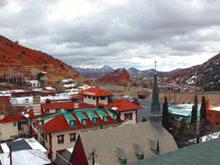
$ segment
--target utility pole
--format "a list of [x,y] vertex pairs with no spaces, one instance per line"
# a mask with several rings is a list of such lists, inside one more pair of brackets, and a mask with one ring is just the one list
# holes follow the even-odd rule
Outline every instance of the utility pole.
[[96,150],[94,148],[91,153],[92,165],[95,165]]
[[92,155],[92,165],[95,165],[95,152],[93,150]]
[[11,147],[12,143],[12,140],[10,140],[9,147],[9,153],[10,165],[12,165],[12,151]]

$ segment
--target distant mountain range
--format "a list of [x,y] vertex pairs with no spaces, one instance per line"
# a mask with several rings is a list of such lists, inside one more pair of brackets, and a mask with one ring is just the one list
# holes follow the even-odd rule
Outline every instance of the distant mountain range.
[[[100,68],[85,68],[75,67],[75,70],[79,72],[81,75],[91,79],[97,79],[105,75],[105,74],[113,72],[119,69],[120,71],[120,68],[114,69],[111,67],[107,65],[104,66]],[[126,70],[129,74],[131,79],[133,79],[139,76],[142,77],[152,77],[154,75],[155,71],[154,69],[144,70],[139,70],[136,68],[132,67]],[[169,72],[161,72],[157,71],[158,76],[161,77],[169,75]]]
[[[205,90],[220,90],[220,53],[210,59],[206,62],[200,65],[198,65],[184,69],[176,69],[172,71],[168,72],[165,72],[157,71],[157,75],[160,77],[167,77],[169,82],[170,81],[174,81],[178,84],[182,84],[200,86]],[[109,73],[115,74],[113,73],[118,69],[114,69],[106,65],[100,68],[76,68],[76,69],[80,74],[89,78],[98,79],[101,77],[105,76],[105,77],[109,76],[108,72]],[[138,77],[149,78],[150,78],[154,75],[155,71],[154,69],[142,70],[133,67],[126,70],[130,74],[130,79],[134,79]]]
[[81,75],[86,77],[90,79],[97,79],[97,78],[102,76],[106,74],[106,73],[113,72],[114,70],[114,69],[107,65],[104,66],[100,68],[85,68],[75,67],[75,70],[79,72]]
[[[138,78],[151,78],[155,72],[155,69],[143,70],[139,70],[133,67],[128,69],[115,69],[107,65],[100,68],[80,68],[78,67],[74,68],[55,58],[43,52],[27,48],[19,44],[19,42],[14,42],[0,35],[0,76],[2,76],[8,72],[19,72],[30,73],[34,70],[38,70],[46,72],[50,82],[53,83],[65,78],[81,78],[81,75],[90,79],[95,79],[101,82],[109,83],[117,82],[117,79],[123,79],[118,83],[124,85],[128,80]],[[178,69],[168,72],[163,72],[157,71],[157,75],[160,77],[167,77],[168,80],[176,82],[178,84],[185,84],[199,86],[206,90],[220,90],[220,53],[215,56],[203,64],[184,69]]]

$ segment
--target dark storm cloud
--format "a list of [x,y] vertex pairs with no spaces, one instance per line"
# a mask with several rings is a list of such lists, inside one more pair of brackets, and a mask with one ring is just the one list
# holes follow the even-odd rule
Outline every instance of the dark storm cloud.
[[[149,63],[143,64],[143,60],[161,58],[167,67],[169,63],[168,57],[174,56],[183,57],[191,56],[197,58],[195,55],[204,53],[211,56],[217,51],[220,40],[220,26],[219,11],[220,1],[216,0],[148,0],[139,0],[133,1],[129,0],[121,4],[111,4],[100,0],[88,1],[84,0],[83,2],[96,5],[97,9],[93,12],[75,17],[66,20],[65,17],[71,16],[71,13],[56,19],[57,16],[62,16],[63,13],[59,13],[59,9],[54,11],[58,13],[55,17],[53,7],[62,1],[47,1],[41,0],[37,2],[32,0],[28,1],[20,0],[16,9],[13,10],[13,4],[10,8],[10,4],[5,1],[0,1],[0,5],[4,3],[4,7],[0,8],[0,29],[3,34],[15,40],[19,40],[30,47],[43,50],[63,60],[72,65],[94,66],[103,64],[103,60],[114,66],[136,66],[142,68],[148,67]],[[192,65],[193,63],[189,61],[188,63],[182,63],[183,67]],[[171,67],[162,69],[174,69]],[[180,61],[175,61],[179,65]]]

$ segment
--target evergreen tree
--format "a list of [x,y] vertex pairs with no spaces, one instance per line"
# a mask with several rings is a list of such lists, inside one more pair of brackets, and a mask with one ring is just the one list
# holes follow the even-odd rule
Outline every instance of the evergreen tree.
[[179,147],[183,146],[185,142],[188,137],[187,138],[188,134],[187,136],[188,133],[187,130],[188,132],[187,128],[186,119],[182,118],[180,125],[175,129],[174,135],[175,139],[177,142]]
[[162,119],[162,126],[166,129],[168,130],[169,120],[168,105],[167,97],[166,96],[163,104]]
[[206,106],[205,95],[204,97],[203,95],[202,100],[200,111],[200,121],[206,121]]
[[198,106],[198,102],[197,95],[195,95],[194,100],[194,105],[192,107],[191,120],[192,123],[195,123],[197,120],[197,116]]

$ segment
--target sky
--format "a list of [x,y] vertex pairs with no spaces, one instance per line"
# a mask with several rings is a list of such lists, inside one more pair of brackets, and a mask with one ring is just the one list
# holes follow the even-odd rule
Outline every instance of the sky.
[[204,62],[215,55],[220,51],[220,19],[219,14],[220,0],[36,0],[0,0],[0,34],[33,49],[40,50],[49,54],[75,67],[100,67],[104,65],[108,65],[115,68],[122,67],[128,68],[135,67],[142,70],[149,69],[154,67],[154,61],[157,60],[157,70],[166,71],[178,68],[184,68],[203,63]]

